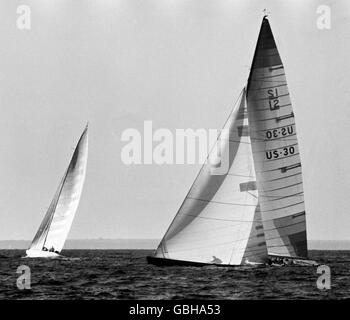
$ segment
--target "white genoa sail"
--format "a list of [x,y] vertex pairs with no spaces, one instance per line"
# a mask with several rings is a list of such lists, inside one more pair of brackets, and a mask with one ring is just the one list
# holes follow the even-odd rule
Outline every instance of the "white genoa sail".
[[200,263],[231,265],[240,265],[244,263],[263,263],[267,257],[267,251],[258,202],[258,196],[254,166],[251,149],[249,133],[244,130],[248,123],[245,99],[245,90],[243,90],[241,97],[225,125],[223,132],[228,132],[228,136],[221,133],[214,148],[215,154],[220,151],[221,159],[227,158],[229,162],[227,173],[218,175],[212,174],[212,166],[208,159],[201,169],[184,201],[156,251],[155,257]]
[[268,20],[264,18],[262,24],[249,77],[247,91],[247,105],[252,143],[253,155],[257,178],[259,194],[259,201],[269,255],[275,255],[293,257],[307,257],[307,245],[305,211],[301,164],[295,126],[294,115],[287,85],[284,67],[280,58]]
[[68,167],[58,188],[53,199],[41,224],[32,242],[30,247],[26,252],[28,257],[42,257],[55,256],[59,254],[63,247],[68,234],[78,206],[85,178],[88,152],[88,128],[87,125],[80,138]]

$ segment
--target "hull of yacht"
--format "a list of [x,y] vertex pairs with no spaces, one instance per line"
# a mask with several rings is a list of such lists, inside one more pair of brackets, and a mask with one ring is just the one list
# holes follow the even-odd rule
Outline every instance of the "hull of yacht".
[[57,253],[48,251],[36,250],[26,250],[26,254],[25,258],[57,258],[61,256]]
[[264,265],[264,263],[246,262],[245,264],[241,265],[225,264],[209,263],[190,261],[180,260],[174,259],[162,258],[151,256],[147,256],[146,258],[148,263],[151,264],[158,266],[178,266],[199,267],[211,266],[220,267],[228,267],[232,268],[232,267],[253,266],[259,266]]
[[247,261],[244,264],[240,265],[224,264],[208,263],[189,261],[156,257],[152,256],[148,256],[146,257],[148,264],[150,264],[162,267],[163,266],[176,266],[199,267],[203,267],[210,266],[221,267],[240,268],[243,266],[248,266],[252,267],[257,266],[276,266],[276,267],[292,265],[295,266],[316,266],[319,264],[313,260],[296,257],[286,257],[280,256],[270,255],[266,263],[255,262],[251,262]]

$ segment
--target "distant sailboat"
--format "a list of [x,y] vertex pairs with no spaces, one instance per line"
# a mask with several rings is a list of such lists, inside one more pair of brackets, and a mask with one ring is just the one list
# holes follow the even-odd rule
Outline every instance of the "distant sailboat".
[[284,69],[267,17],[263,18],[246,90],[244,89],[224,128],[230,133],[228,137],[219,136],[217,143],[220,147],[221,155],[228,154],[229,166],[227,173],[220,175],[211,175],[211,166],[208,161],[204,164],[170,226],[160,243],[154,255],[147,257],[148,262],[157,265],[215,265],[222,266],[267,264],[273,261],[298,264],[315,265],[314,261],[308,260],[304,198],[301,166],[293,111],[289,95]]
[[26,251],[27,257],[31,258],[40,257],[58,257],[63,247],[68,234],[78,206],[85,178],[88,152],[88,127],[87,125],[80,138],[68,167],[43,220],[31,244],[30,248]]

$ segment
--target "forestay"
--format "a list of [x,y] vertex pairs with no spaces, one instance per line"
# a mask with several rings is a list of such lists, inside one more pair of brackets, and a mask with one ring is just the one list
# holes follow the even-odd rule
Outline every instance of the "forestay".
[[[212,150],[189,191],[184,201],[156,251],[155,257],[196,262],[233,265],[238,265],[248,262],[264,262],[267,256],[267,251],[258,203],[258,194],[249,133],[247,129],[248,122],[245,99],[245,89],[224,127],[224,129],[218,138],[216,145]],[[222,161],[227,158],[228,164],[228,170],[222,174],[215,174],[210,159],[214,158],[218,152],[221,156]]]

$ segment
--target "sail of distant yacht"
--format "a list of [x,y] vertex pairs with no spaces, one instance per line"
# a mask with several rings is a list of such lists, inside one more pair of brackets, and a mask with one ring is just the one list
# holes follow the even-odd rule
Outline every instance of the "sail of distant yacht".
[[67,237],[75,215],[80,199],[85,178],[88,153],[88,127],[87,125],[79,140],[74,152],[71,160],[60,183],[52,201],[42,222],[28,250],[26,251],[27,257],[55,257],[59,256]]

